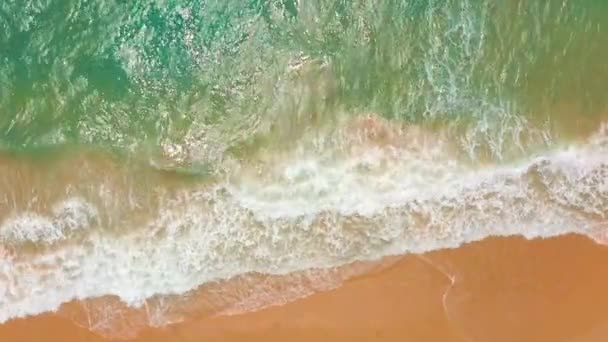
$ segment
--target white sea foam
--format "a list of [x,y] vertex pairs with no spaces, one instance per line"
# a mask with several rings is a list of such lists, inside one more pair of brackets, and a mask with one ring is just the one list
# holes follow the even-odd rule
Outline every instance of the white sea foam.
[[[110,234],[101,229],[90,230],[85,243],[57,244],[38,254],[3,258],[0,263],[0,321],[56,309],[69,300],[115,295],[128,304],[136,307],[159,295],[183,294],[207,283],[255,272],[266,274],[285,274],[317,268],[329,268],[360,260],[374,260],[384,256],[452,247],[489,236],[523,235],[529,238],[575,232],[595,236],[606,222],[608,203],[608,149],[601,134],[586,144],[563,148],[508,165],[489,165],[479,168],[463,165],[441,149],[414,149],[372,146],[340,159],[333,155],[295,154],[267,167],[268,172],[258,176],[248,174],[231,180],[184,190],[162,202],[161,209],[138,229],[124,228],[120,234]],[[95,207],[73,198],[54,207],[52,216],[24,212],[4,222],[0,228],[0,236],[5,243],[29,241],[51,243],[69,238],[69,232],[90,225],[98,214]],[[268,305],[268,298],[260,293],[235,299],[234,306],[221,308],[225,312],[253,309],[255,305]]]
[[10,218],[3,223],[0,227],[0,240],[7,242],[24,242],[28,241],[35,242],[42,242],[40,241],[51,242],[63,238],[63,233],[58,227],[54,226],[52,221],[46,217],[33,213],[23,213],[16,217]]
[[89,228],[97,219],[97,210],[94,206],[79,198],[71,198],[53,206],[51,215],[45,215],[33,212],[19,213],[9,218],[0,224],[0,241],[8,244],[29,242],[38,243],[53,243],[68,238],[72,233]]

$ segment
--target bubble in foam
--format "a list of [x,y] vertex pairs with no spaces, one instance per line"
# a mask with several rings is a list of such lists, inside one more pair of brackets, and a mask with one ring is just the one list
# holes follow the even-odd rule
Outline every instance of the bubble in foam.
[[97,222],[98,218],[98,211],[96,207],[80,198],[71,198],[55,205],[52,210],[54,218],[56,223],[61,226],[64,231],[74,231],[87,228]]
[[5,220],[0,226],[0,240],[6,244],[35,243],[53,243],[68,238],[75,232],[86,229],[96,222],[98,215],[97,209],[91,204],[79,198],[71,198],[53,205],[50,215],[34,212],[27,212],[12,216]]
[[65,237],[61,228],[54,225],[52,219],[33,213],[24,213],[16,217],[8,218],[0,227],[0,237],[4,243],[45,242],[54,242],[62,239]]

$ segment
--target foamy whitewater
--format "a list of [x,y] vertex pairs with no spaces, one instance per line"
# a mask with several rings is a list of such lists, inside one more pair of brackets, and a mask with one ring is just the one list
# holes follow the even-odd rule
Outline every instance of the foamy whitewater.
[[[239,172],[223,181],[180,191],[162,200],[157,212],[136,227],[115,234],[100,228],[99,210],[82,199],[69,198],[53,204],[48,215],[22,211],[4,220],[0,228],[0,238],[5,247],[0,265],[0,321],[53,310],[71,300],[115,295],[130,305],[138,307],[154,296],[182,294],[208,283],[250,273],[285,274],[312,269],[329,268],[357,261],[374,260],[390,255],[422,252],[451,247],[490,236],[522,235],[528,238],[546,237],[575,232],[597,238],[606,233],[606,209],[608,205],[608,137],[602,129],[585,143],[558,148],[545,154],[503,165],[489,165],[473,168],[451,158],[448,148],[439,141],[409,142],[407,146],[365,144],[358,146],[355,155],[344,154],[342,158],[325,158],[322,154],[294,153],[271,165],[267,165],[264,172]],[[47,245],[42,252],[10,253],[11,248],[27,242]],[[162,312],[156,312],[157,324],[162,324]]]
[[0,322],[56,310],[91,330],[114,337],[129,337],[145,326],[161,326],[179,321],[190,313],[235,314],[284,303],[338,286],[348,279],[386,266],[386,256],[432,251],[490,237],[520,235],[531,239],[578,232],[604,244],[608,239],[608,102],[605,83],[608,78],[607,2],[594,0],[534,1],[448,0],[346,1],[324,0],[295,1],[189,0],[135,2],[131,1],[51,0],[40,2],[0,1]]

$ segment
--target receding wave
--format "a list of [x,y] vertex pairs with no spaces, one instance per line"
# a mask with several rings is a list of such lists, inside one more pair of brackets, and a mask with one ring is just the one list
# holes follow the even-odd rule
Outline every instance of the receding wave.
[[[129,170],[119,170],[113,174],[91,168],[85,186],[74,182],[88,173],[65,179],[57,172],[58,187],[73,190],[48,202],[41,194],[29,197],[21,206],[30,210],[7,211],[0,227],[2,243],[2,320],[58,309],[61,304],[77,299],[87,299],[83,305],[97,315],[110,305],[106,296],[114,296],[127,305],[138,307],[155,303],[155,325],[174,320],[179,310],[179,296],[218,282],[224,282],[219,301],[206,309],[214,313],[251,310],[304,296],[318,290],[334,287],[350,275],[335,268],[359,261],[375,261],[385,256],[447,248],[491,236],[522,235],[532,239],[576,232],[601,240],[605,230],[608,202],[608,136],[603,128],[585,141],[506,163],[472,164],[454,157],[458,155],[439,134],[404,127],[393,132],[370,117],[346,129],[351,135],[344,149],[297,149],[261,156],[255,165],[244,164],[226,177],[183,184],[159,180],[157,173],[128,175]],[[35,182],[18,184],[6,179],[8,199],[16,191],[36,193]],[[147,187],[123,188],[119,182],[137,176]],[[5,160],[4,168],[23,168],[23,164]],[[84,160],[72,157],[61,162],[73,166]],[[274,284],[262,278],[279,274]],[[36,179],[36,170],[31,170],[31,179]],[[106,310],[108,322],[113,314]],[[100,162],[89,157],[88,163]],[[294,281],[302,288],[292,287]]]

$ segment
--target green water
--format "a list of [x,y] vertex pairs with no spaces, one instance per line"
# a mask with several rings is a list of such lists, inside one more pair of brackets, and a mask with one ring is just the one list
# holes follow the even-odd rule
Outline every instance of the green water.
[[[162,0],[144,2],[124,1],[52,0],[24,1],[4,0],[0,5],[0,146],[10,150],[29,151],[56,145],[112,147],[120,151],[154,154],[162,143],[180,144],[187,140],[204,141],[211,149],[205,156],[211,164],[221,156],[262,144],[277,144],[292,140],[298,131],[332,120],[338,112],[349,116],[371,111],[388,118],[418,124],[476,127],[475,134],[481,139],[503,134],[505,128],[559,122],[598,117],[607,110],[606,82],[608,78],[608,2],[602,0],[566,1],[466,1],[396,0],[384,1],[292,0],[272,1],[210,0],[184,1]],[[306,59],[306,76],[293,76],[287,70],[289,64]]]

